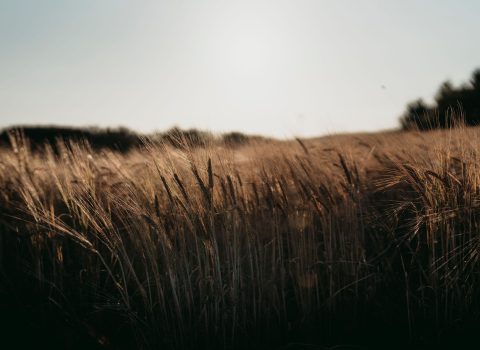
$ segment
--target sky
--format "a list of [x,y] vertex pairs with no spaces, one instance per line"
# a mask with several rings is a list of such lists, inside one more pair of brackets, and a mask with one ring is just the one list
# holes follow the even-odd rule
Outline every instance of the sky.
[[480,1],[438,0],[364,0],[253,0],[230,1],[226,0],[154,0],[0,0],[0,127],[22,124],[53,124],[79,126],[124,126],[143,132],[167,129],[174,126],[203,129],[215,132],[235,131],[279,137],[310,136],[341,132],[370,131],[394,128],[407,103],[420,97],[430,102],[441,82],[448,79],[457,84],[467,81],[474,69],[480,68],[480,48],[478,44]]

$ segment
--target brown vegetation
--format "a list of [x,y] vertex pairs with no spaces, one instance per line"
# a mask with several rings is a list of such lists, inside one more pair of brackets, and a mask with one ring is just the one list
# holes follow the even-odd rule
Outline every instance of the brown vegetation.
[[46,145],[43,152],[31,154],[20,134],[11,136],[12,147],[0,154],[0,268],[2,275],[2,321],[7,321],[12,333],[31,322],[43,334],[52,335],[46,342],[61,347],[77,347],[122,348],[187,348],[300,347],[299,343],[369,345],[421,343],[435,344],[478,320],[480,192],[479,129],[459,129],[446,131],[350,135],[283,142],[278,141],[228,148],[213,144],[194,149],[148,144],[123,155],[109,150],[95,151],[79,143],[58,143],[58,154]]

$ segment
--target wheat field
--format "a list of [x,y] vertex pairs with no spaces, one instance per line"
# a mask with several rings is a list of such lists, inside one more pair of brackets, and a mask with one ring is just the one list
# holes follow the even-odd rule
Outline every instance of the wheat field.
[[[11,147],[0,150],[0,238],[1,304],[3,332],[24,341],[62,348],[215,349],[305,349],[333,347],[421,344],[435,345],[478,323],[480,282],[479,246],[480,242],[480,128],[458,128],[444,131],[338,135],[315,139],[252,142],[239,147],[213,142],[205,147],[173,147],[145,140],[143,147],[123,154],[112,151],[95,151],[86,143],[61,142],[34,152],[20,132],[11,135]],[[21,329],[34,329],[27,338]]]

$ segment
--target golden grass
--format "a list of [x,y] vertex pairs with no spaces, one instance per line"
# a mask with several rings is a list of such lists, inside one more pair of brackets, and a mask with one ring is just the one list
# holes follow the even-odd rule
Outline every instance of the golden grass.
[[[321,332],[320,341],[329,341],[338,319],[348,320],[348,327],[363,327],[361,323],[403,325],[405,339],[413,339],[427,327],[435,332],[478,313],[480,173],[478,167],[479,129],[457,129],[448,131],[345,135],[321,138],[254,144],[233,148],[215,144],[202,148],[180,150],[147,142],[143,148],[124,155],[109,151],[93,152],[86,144],[61,144],[57,155],[46,145],[44,151],[32,154],[21,134],[12,135],[12,148],[0,151],[0,204],[1,212],[0,267],[14,294],[34,286],[48,294],[48,303],[61,308],[73,324],[88,328],[90,336],[121,348],[123,339],[130,338],[138,348],[186,348],[209,347],[232,348],[255,344],[288,342],[289,335],[309,327]],[[123,336],[111,329],[125,329]]]

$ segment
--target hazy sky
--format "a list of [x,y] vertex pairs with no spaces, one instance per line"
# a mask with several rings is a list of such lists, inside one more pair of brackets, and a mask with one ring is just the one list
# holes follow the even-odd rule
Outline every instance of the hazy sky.
[[455,83],[466,81],[474,69],[480,66],[480,1],[438,0],[396,1],[246,0],[236,1],[218,0],[164,1],[88,0],[0,0],[0,127],[16,124],[41,124],[125,126],[144,131],[165,129],[175,125],[219,131],[234,130],[285,137],[315,135],[339,131],[375,130],[394,127],[407,102],[418,97],[431,98],[442,81],[450,79]]

